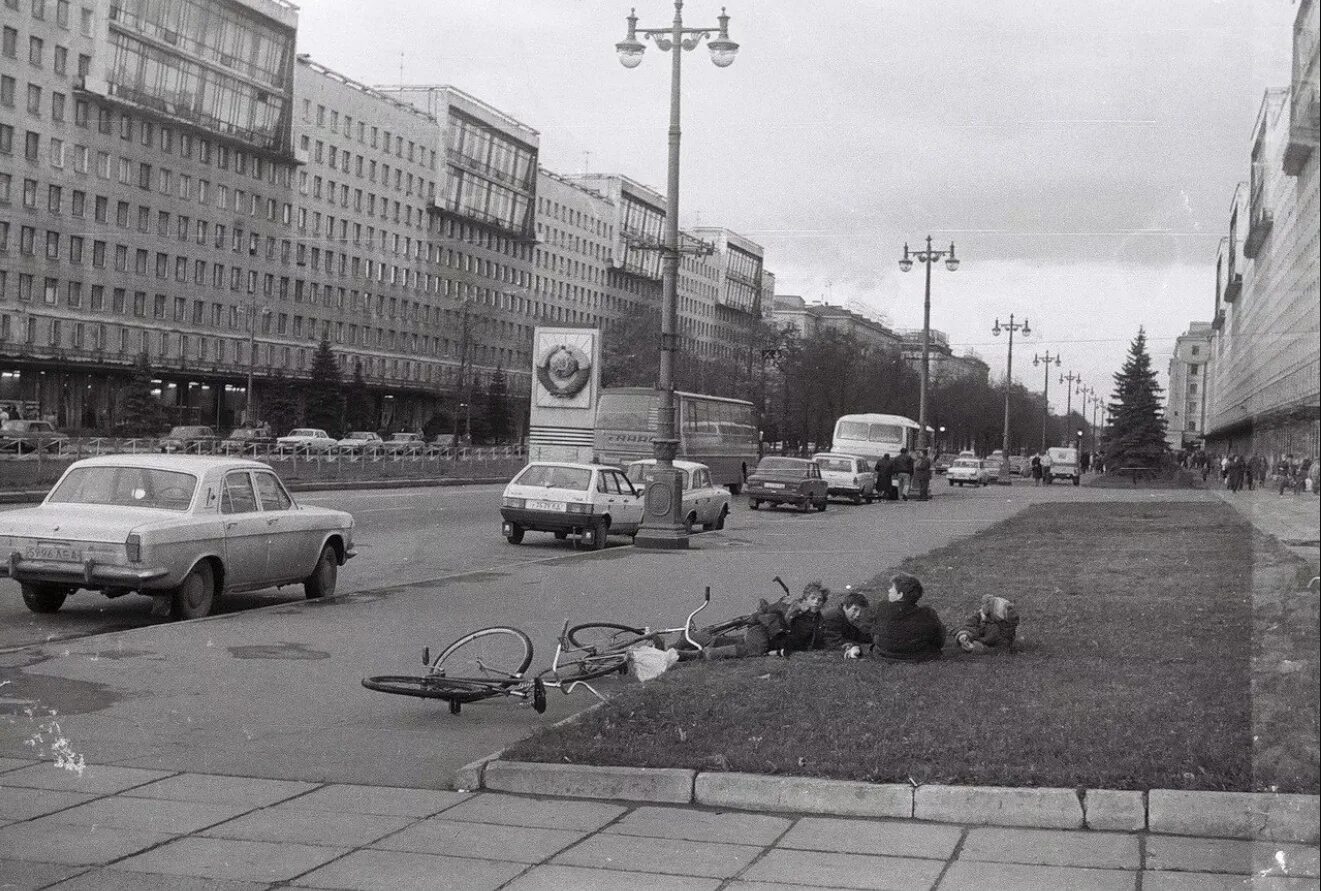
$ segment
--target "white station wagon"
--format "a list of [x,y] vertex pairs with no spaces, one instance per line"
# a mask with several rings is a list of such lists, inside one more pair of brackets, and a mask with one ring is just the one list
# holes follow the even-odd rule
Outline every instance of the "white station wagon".
[[[672,463],[681,476],[683,508],[683,522],[686,532],[691,533],[698,524],[706,531],[723,529],[730,512],[732,497],[728,489],[713,484],[708,466],[704,464],[676,459]],[[626,474],[639,492],[643,492],[654,476],[655,459],[646,459],[628,464]]]
[[181,618],[208,616],[220,594],[301,583],[308,599],[334,594],[338,568],[354,555],[352,516],[344,511],[297,505],[268,464],[237,458],[149,455],[113,455],[77,461],[68,468],[40,506],[0,514],[0,574],[19,581],[26,606],[37,613],[53,613],[78,589],[98,590],[111,598],[135,592],[154,598],[154,612]]
[[641,493],[620,469],[613,467],[579,463],[534,462],[525,467],[507,486],[503,493],[501,509],[503,533],[511,544],[521,544],[525,531],[549,531],[560,541],[572,534],[580,536],[581,543],[593,549],[604,548],[608,534],[636,535],[642,522],[644,506]]

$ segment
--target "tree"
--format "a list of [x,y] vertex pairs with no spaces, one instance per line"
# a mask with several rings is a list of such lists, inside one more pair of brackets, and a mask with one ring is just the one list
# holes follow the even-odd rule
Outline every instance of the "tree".
[[508,395],[508,378],[502,367],[498,365],[490,380],[485,393],[483,412],[486,424],[486,433],[489,441],[498,444],[506,443],[510,439],[511,426],[510,407]]
[[152,371],[148,354],[144,350],[136,357],[129,382],[121,394],[121,417],[116,427],[122,434],[130,436],[155,436],[161,433],[166,424],[165,411],[159,400],[152,393]]
[[1111,398],[1111,427],[1104,448],[1104,463],[1110,468],[1137,466],[1152,468],[1159,466],[1168,452],[1166,438],[1166,422],[1163,414],[1161,394],[1147,349],[1145,331],[1141,328],[1131,345],[1124,366],[1114,377],[1116,387]]
[[339,366],[328,339],[323,336],[313,356],[311,370],[312,380],[307,389],[306,402],[306,422],[308,426],[323,429],[336,438],[341,435],[344,415],[344,394],[341,382]]
[[363,376],[361,362],[355,362],[353,374],[346,391],[345,406],[345,426],[350,431],[375,431],[377,426],[375,409]]
[[265,393],[262,403],[262,417],[271,427],[273,433],[277,436],[286,435],[290,429],[300,425],[299,404],[297,394],[292,384],[284,375],[282,370],[276,370],[265,389]]
[[611,325],[603,334],[601,386],[606,387],[637,386],[656,387],[659,372],[661,319],[659,308],[642,309]]

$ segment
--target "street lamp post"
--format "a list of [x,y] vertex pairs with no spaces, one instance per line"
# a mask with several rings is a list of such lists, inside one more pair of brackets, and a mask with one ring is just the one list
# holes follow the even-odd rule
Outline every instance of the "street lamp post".
[[1050,365],[1053,360],[1057,368],[1061,365],[1061,360],[1058,354],[1052,356],[1048,349],[1044,355],[1034,354],[1033,365],[1036,366],[1044,364],[1045,368],[1044,387],[1044,397],[1041,442],[1041,453],[1045,453],[1047,446],[1047,427],[1049,415],[1049,391]]
[[658,379],[660,399],[656,438],[653,443],[656,464],[653,478],[645,488],[645,507],[642,527],[635,539],[636,546],[663,549],[687,549],[689,538],[683,527],[681,477],[672,464],[679,446],[675,424],[674,377],[675,354],[678,348],[677,295],[680,258],[679,231],[680,116],[681,52],[693,50],[706,38],[714,65],[724,68],[733,62],[739,46],[728,37],[728,16],[722,11],[717,28],[685,28],[682,19],[683,0],[674,0],[675,15],[670,28],[638,29],[635,9],[629,13],[627,38],[615,45],[621,64],[630,69],[639,66],[646,46],[638,36],[652,40],[661,52],[672,52],[666,221],[664,242],[660,361]]
[[[244,424],[251,426],[256,424],[252,412],[252,406],[256,357],[255,341],[258,314],[257,307],[257,298],[254,292],[250,300],[248,311],[248,324],[249,332],[247,374],[243,419]],[[269,314],[270,310],[263,310],[263,317]]]
[[1066,424],[1069,423],[1069,419],[1071,415],[1071,400],[1074,382],[1081,382],[1081,375],[1075,373],[1071,371],[1066,375],[1061,375],[1059,379],[1059,383],[1066,384]]
[[922,350],[922,356],[920,374],[920,387],[917,449],[921,451],[927,445],[927,402],[929,375],[930,338],[931,274],[932,264],[944,257],[947,269],[952,272],[957,270],[960,262],[955,255],[955,246],[952,241],[948,250],[932,250],[932,238],[929,234],[926,239],[927,249],[910,253],[908,243],[904,243],[904,252],[899,264],[901,271],[906,272],[910,271],[915,260],[925,265],[925,287]]
[[777,348],[763,348],[760,350],[761,366],[760,402],[761,437],[759,437],[759,457],[764,435],[768,411],[767,388],[767,363],[778,359],[781,351]]
[[1010,431],[1010,391],[1012,376],[1013,338],[1015,332],[1021,330],[1025,336],[1031,333],[1027,317],[1020,323],[1016,323],[1014,316],[1011,312],[1008,324],[1002,325],[996,318],[992,333],[998,337],[1002,331],[1008,331],[1008,352],[1005,385],[1002,451],[1003,457],[997,482],[1004,485],[1011,484],[1009,471]]

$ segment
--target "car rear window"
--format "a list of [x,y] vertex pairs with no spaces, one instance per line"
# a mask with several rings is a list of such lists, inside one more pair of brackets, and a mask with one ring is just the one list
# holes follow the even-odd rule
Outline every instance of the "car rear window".
[[196,485],[196,478],[190,474],[144,467],[86,467],[72,469],[49,495],[48,503],[134,506],[179,511],[188,510]]
[[563,489],[579,491],[588,491],[591,481],[591,471],[586,469],[551,465],[530,465],[513,480],[513,484],[525,486]]
[[835,471],[852,473],[854,469],[854,463],[852,459],[844,458],[829,458],[819,457],[814,460],[823,471]]
[[959,459],[954,462],[952,466],[955,467],[969,467],[974,468],[978,467],[978,461],[974,459]]
[[800,473],[804,472],[804,465],[801,459],[785,458],[765,458],[757,465],[757,471],[792,471]]

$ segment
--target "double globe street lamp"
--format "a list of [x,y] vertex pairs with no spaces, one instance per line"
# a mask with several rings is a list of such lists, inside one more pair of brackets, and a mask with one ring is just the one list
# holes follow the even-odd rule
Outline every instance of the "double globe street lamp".
[[1044,395],[1041,442],[1041,454],[1045,453],[1047,446],[1047,429],[1049,414],[1049,383],[1051,372],[1050,367],[1052,360],[1057,368],[1061,365],[1061,357],[1057,354],[1052,356],[1048,350],[1042,355],[1034,354],[1033,365],[1036,366],[1044,364],[1045,368],[1044,385]]
[[1013,338],[1016,331],[1021,331],[1025,336],[1031,334],[1027,317],[1021,323],[1017,323],[1011,312],[1008,324],[1002,325],[996,318],[992,331],[992,335],[999,336],[1003,330],[1008,332],[1008,353],[1005,386],[1002,451],[1003,458],[999,471],[998,484],[1011,485],[1009,464],[1010,440],[1010,396],[1012,372]]
[[636,546],[660,549],[686,549],[690,539],[683,525],[681,476],[672,465],[679,446],[675,421],[674,380],[675,354],[678,350],[677,295],[680,258],[679,230],[680,96],[682,51],[693,51],[705,38],[714,65],[724,68],[733,62],[739,46],[728,37],[728,19],[723,8],[716,28],[685,28],[682,19],[683,0],[674,0],[675,16],[669,28],[638,28],[635,9],[629,13],[627,37],[615,45],[622,65],[630,69],[639,66],[646,47],[640,38],[650,39],[661,52],[672,52],[666,220],[662,253],[663,277],[660,358],[658,384],[660,399],[654,454],[656,462],[653,475],[644,492],[644,520],[635,541]]
[[957,270],[960,262],[955,255],[955,244],[951,242],[948,250],[933,250],[932,245],[933,239],[929,234],[926,239],[926,249],[910,253],[909,246],[905,242],[903,255],[899,262],[900,271],[910,272],[915,261],[924,263],[926,268],[921,369],[920,368],[919,425],[917,448],[920,452],[927,444],[927,413],[930,348],[931,269],[933,263],[943,258],[947,269],[952,272]]

